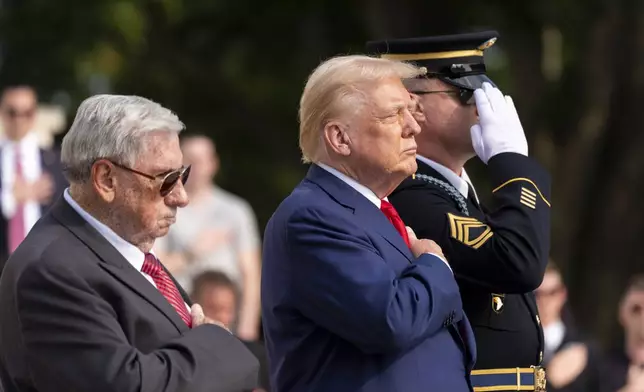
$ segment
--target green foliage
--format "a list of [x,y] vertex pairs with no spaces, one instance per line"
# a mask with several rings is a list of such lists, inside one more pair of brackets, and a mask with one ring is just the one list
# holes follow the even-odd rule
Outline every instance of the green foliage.
[[[573,303],[601,308],[600,312],[581,310],[581,320],[604,334],[610,329],[600,320],[613,320],[613,307],[620,290],[614,283],[637,269],[626,262],[639,256],[637,235],[631,239],[603,234],[643,230],[636,223],[613,230],[615,222],[632,222],[627,218],[644,212],[635,198],[644,187],[638,173],[638,157],[630,128],[641,123],[640,108],[618,102],[642,102],[641,78],[635,71],[643,66],[636,38],[644,35],[636,22],[642,6],[633,0],[556,0],[512,2],[498,0],[449,2],[365,0],[358,2],[335,0],[226,1],[222,0],[23,0],[3,9],[0,15],[0,36],[5,49],[0,82],[27,81],[36,85],[45,100],[60,89],[69,93],[75,106],[90,93],[109,91],[147,96],[177,111],[191,132],[207,133],[217,141],[223,165],[218,181],[223,186],[248,199],[256,210],[262,227],[275,208],[305,174],[297,144],[297,106],[307,76],[320,61],[335,54],[361,52],[367,39],[448,33],[487,28],[500,30],[501,38],[490,55],[492,77],[513,96],[531,143],[531,152],[553,172],[553,254],[569,273]],[[559,79],[547,80],[542,73],[544,29],[556,29],[562,34],[561,73]],[[596,283],[610,292],[598,299],[586,298]],[[483,164],[472,163],[472,172],[482,178],[486,171]],[[111,82],[103,88],[95,83],[97,75]],[[615,211],[604,207],[619,202],[627,206]],[[482,182],[479,194],[490,188]]]

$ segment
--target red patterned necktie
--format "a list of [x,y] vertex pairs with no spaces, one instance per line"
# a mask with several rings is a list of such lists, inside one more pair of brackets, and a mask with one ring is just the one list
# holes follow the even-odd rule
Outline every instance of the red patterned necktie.
[[[18,246],[25,238],[24,205],[21,203],[16,203],[15,213],[9,221],[8,230],[9,253],[13,253]],[[15,148],[15,181],[22,181],[23,177],[20,152],[20,148],[17,144]]]
[[381,210],[393,225],[403,238],[408,247],[410,247],[410,243],[406,229],[405,225],[395,209],[392,204],[385,200],[381,200]]
[[146,252],[144,263],[141,270],[142,272],[151,276],[157,287],[157,288],[174,308],[183,320],[190,328],[192,319],[180,294],[176,286],[168,274],[154,255]]

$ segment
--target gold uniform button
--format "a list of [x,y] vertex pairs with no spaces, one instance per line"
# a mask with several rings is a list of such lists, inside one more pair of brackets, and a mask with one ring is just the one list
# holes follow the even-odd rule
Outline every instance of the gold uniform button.
[[543,360],[543,351],[540,351],[539,359],[539,363],[541,363]]
[[536,315],[536,321],[539,326],[540,324],[540,319],[539,315]]

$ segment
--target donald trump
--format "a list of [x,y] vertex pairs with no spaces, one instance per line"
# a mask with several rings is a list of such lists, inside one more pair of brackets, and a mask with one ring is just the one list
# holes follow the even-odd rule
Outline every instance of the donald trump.
[[262,307],[272,383],[276,391],[408,391],[429,390],[459,392],[471,391],[469,372],[476,357],[472,330],[463,312],[458,288],[451,270],[440,249],[433,241],[417,238],[404,224],[387,199],[388,194],[417,169],[415,137],[421,130],[412,116],[414,103],[401,80],[424,75],[423,69],[404,63],[364,56],[335,57],[321,64],[309,77],[300,102],[300,146],[304,161],[311,164],[308,174],[278,208],[266,227],[263,255]]

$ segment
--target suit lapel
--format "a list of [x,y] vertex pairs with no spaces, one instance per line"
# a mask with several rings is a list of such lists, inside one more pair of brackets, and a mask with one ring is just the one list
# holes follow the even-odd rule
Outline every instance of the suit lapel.
[[[414,259],[409,248],[400,234],[393,225],[387,218],[374,204],[367,200],[364,201],[369,204],[367,205],[357,205],[354,214],[362,226],[375,229],[381,236],[393,246],[412,263]],[[356,203],[360,204],[364,203]]]
[[40,148],[39,150],[41,163],[41,167],[44,169],[50,169],[57,164],[57,160],[58,158],[54,152],[52,151]]
[[[100,266],[130,289],[146,300],[163,314],[182,332],[189,329],[172,306],[160,292],[138,271],[99,233],[74,210],[61,196],[50,210],[52,216],[69,230],[94,253],[100,260]],[[183,297],[185,292],[177,285]]]
[[393,225],[376,205],[370,201],[348,184],[322,168],[316,165],[312,165],[307,175],[307,179],[315,183],[328,194],[337,202],[347,208],[352,210],[357,220],[361,226],[375,230],[411,262],[414,260],[411,251]]

